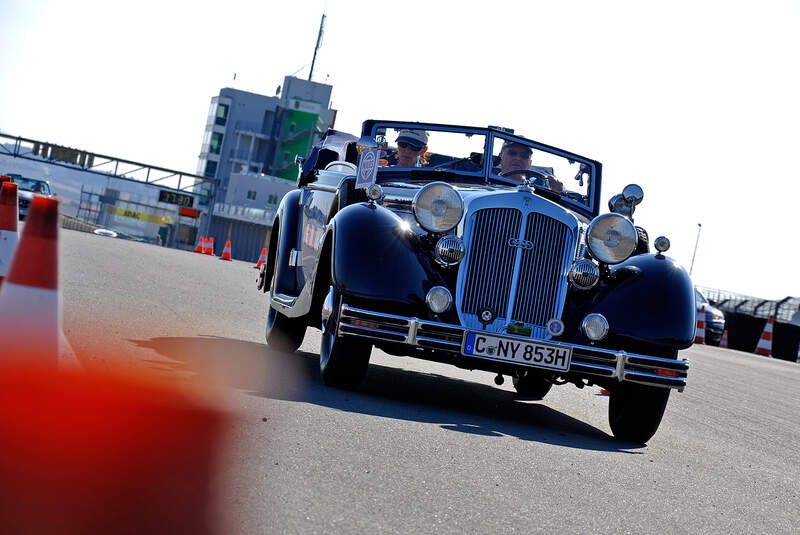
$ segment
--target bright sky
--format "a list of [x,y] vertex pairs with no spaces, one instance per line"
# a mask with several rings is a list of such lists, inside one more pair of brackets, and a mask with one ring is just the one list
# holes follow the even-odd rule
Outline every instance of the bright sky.
[[646,195],[634,218],[655,237],[664,234],[673,241],[670,254],[689,269],[699,224],[703,224],[692,277],[699,284],[772,299],[800,295],[796,207],[800,194],[800,168],[793,163],[800,147],[800,1],[722,2],[561,1],[412,1],[384,3],[331,0],[180,2],[140,0],[135,2],[6,0],[0,3],[0,131],[194,173],[210,100],[225,85],[272,96],[286,74],[307,77],[322,10],[327,12],[325,36],[313,79],[333,85],[333,107],[339,110],[336,127],[356,134],[365,118],[508,126],[527,137],[589,156],[604,163],[603,202],[630,182],[641,184]]

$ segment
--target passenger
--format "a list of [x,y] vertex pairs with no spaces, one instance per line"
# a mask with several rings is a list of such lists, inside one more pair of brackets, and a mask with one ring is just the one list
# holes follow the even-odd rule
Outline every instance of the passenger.
[[532,170],[549,176],[546,182],[537,175],[528,175],[528,178],[534,178],[534,184],[540,187],[545,187],[555,192],[559,192],[563,191],[563,183],[554,178],[552,168],[533,166],[531,164],[532,148],[528,146],[512,141],[506,141],[503,145],[500,152],[500,169],[498,174],[507,178],[512,178],[521,182],[527,176],[522,173],[510,175],[504,174],[517,170]]
[[403,167],[420,167],[428,164],[427,153],[428,134],[423,130],[401,129],[397,139],[397,161],[396,166]]

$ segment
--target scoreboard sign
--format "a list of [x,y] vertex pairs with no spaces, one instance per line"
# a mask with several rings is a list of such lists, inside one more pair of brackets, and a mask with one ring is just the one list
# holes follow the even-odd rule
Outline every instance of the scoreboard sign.
[[174,204],[183,207],[192,207],[194,202],[194,197],[191,195],[184,194],[166,190],[160,190],[159,197],[159,202]]

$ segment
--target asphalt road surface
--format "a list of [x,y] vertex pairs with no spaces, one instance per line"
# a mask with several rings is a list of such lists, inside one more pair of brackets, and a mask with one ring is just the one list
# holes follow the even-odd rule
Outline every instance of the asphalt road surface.
[[232,421],[216,484],[224,533],[521,533],[532,532],[683,533],[797,533],[800,514],[800,365],[714,347],[697,346],[683,353],[692,360],[688,388],[682,393],[673,392],[661,428],[647,446],[616,441],[607,424],[608,399],[596,388],[557,387],[540,403],[516,399],[510,380],[498,388],[491,375],[413,359],[391,357],[374,349],[368,376],[358,393],[325,388],[318,375],[319,330],[310,329],[298,354],[273,353],[264,345],[266,294],[256,293],[253,264],[221,261],[207,256],[71,231],[62,231],[63,330],[83,366],[105,366],[120,362],[195,383],[220,385]]

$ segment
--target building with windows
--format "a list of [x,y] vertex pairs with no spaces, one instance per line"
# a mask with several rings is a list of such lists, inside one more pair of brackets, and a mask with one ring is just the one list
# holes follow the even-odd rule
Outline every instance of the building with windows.
[[[264,222],[270,221],[269,210],[274,211],[284,194],[294,187],[298,171],[293,161],[297,155],[305,156],[311,148],[334,123],[336,111],[330,108],[330,98],[332,86],[287,76],[275,96],[266,96],[231,88],[223,88],[217,96],[212,96],[196,174],[216,180],[211,197],[213,205],[207,233],[214,235],[217,244],[241,233],[235,228],[245,221],[231,218],[231,214],[258,214],[258,221],[249,221],[260,227],[257,233],[265,240],[269,229]],[[251,252],[248,244],[238,255],[235,241],[232,245],[234,258],[249,259],[261,251]]]

